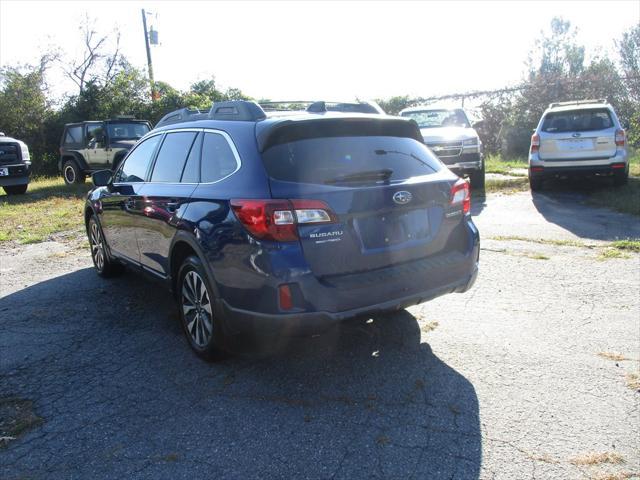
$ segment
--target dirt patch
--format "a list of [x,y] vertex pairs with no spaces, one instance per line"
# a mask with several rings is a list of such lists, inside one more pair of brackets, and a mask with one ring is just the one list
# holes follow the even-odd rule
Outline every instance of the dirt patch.
[[23,433],[43,423],[43,419],[37,416],[34,411],[32,401],[16,397],[4,397],[0,399],[0,447],[3,447]]

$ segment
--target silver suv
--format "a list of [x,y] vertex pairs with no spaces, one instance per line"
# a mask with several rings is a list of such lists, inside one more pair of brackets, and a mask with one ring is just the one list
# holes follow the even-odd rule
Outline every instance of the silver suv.
[[542,189],[544,179],[556,177],[601,175],[612,176],[616,185],[626,184],[629,172],[625,133],[613,108],[604,100],[584,100],[566,102],[552,103],[544,113],[532,136],[529,157],[529,180],[531,191]]
[[418,123],[424,142],[443,163],[452,171],[460,176],[468,175],[473,189],[484,189],[485,179],[485,167],[483,157],[482,144],[476,131],[472,127],[464,110],[459,108],[442,108],[431,105],[407,108],[401,111],[400,116],[412,118]]

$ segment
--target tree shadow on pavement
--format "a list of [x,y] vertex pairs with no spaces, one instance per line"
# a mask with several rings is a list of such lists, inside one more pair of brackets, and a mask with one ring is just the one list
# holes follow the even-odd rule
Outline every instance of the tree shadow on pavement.
[[582,238],[611,241],[619,239],[632,238],[640,238],[640,225],[636,217],[608,209],[586,204],[593,192],[601,192],[613,195],[618,191],[609,178],[571,178],[545,181],[544,190],[532,193],[532,200],[535,207],[542,216],[548,221],[556,224]]
[[441,478],[478,479],[480,471],[482,451],[478,401],[474,387],[465,377],[437,357],[427,343],[422,343],[419,321],[406,311],[348,321],[320,337],[283,339],[271,355],[241,355],[217,364],[203,362],[192,354],[177,322],[176,308],[167,292],[131,273],[110,281],[100,279],[88,268],[33,285],[2,298],[0,325],[3,354],[0,395],[29,399],[44,422],[0,451],[6,475],[39,478],[79,476],[166,478]]

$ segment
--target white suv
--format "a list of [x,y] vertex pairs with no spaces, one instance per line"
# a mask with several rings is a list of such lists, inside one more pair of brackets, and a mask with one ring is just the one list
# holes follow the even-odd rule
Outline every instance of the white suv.
[[544,179],[563,176],[596,175],[613,176],[615,185],[622,185],[627,182],[629,170],[625,133],[612,107],[604,100],[584,100],[578,101],[552,103],[544,113],[532,136],[529,157],[529,183],[532,191],[541,189]]

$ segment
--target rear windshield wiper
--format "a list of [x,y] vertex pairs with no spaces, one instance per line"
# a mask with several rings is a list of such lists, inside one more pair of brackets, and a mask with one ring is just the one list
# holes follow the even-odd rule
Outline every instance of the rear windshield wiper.
[[352,173],[338,176],[332,179],[326,180],[324,184],[347,183],[353,182],[374,181],[388,181],[394,170],[386,168],[387,169],[371,170]]
[[374,151],[377,155],[396,154],[408,156],[414,159],[434,172],[437,172],[433,167],[421,159],[413,153],[408,153],[395,150],[388,150],[378,149]]

